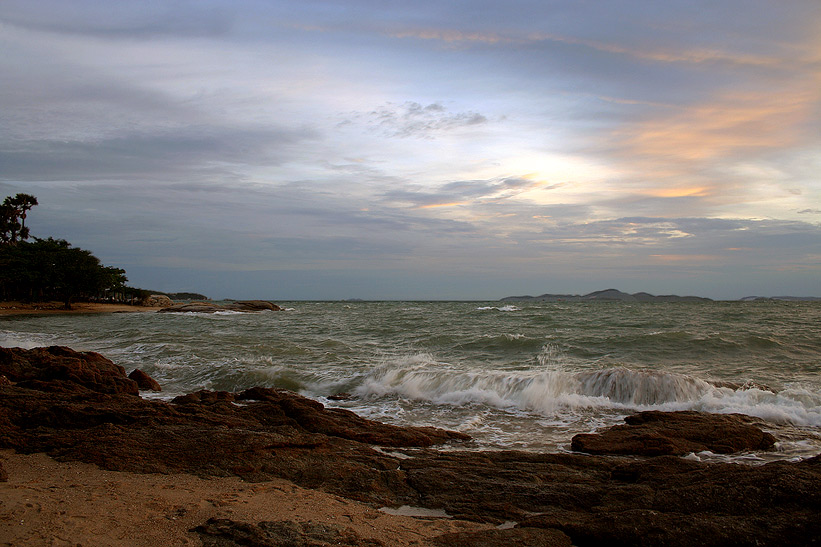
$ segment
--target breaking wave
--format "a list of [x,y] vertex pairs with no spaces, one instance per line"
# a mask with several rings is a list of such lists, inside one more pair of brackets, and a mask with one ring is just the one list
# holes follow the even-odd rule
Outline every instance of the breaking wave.
[[380,367],[371,373],[356,389],[357,395],[366,398],[398,397],[441,405],[461,405],[476,404],[553,416],[569,411],[583,411],[587,409],[629,412],[640,410],[697,410],[716,413],[743,413],[778,423],[805,426],[821,426],[821,393],[798,385],[776,393],[759,387],[742,386],[736,389],[717,385],[707,380],[677,373],[616,367],[592,371],[572,372],[558,369],[537,371],[476,371],[462,370],[436,362],[428,355],[420,355],[413,359]]

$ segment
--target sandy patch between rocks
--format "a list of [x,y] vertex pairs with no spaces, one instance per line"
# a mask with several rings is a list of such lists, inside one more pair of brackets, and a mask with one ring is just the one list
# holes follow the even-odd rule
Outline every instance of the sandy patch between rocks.
[[58,462],[43,454],[22,455],[4,449],[0,454],[0,462],[9,475],[8,482],[0,482],[0,545],[27,546],[202,546],[198,534],[188,531],[212,518],[226,518],[255,524],[261,521],[288,520],[329,524],[351,530],[362,538],[377,540],[388,546],[426,545],[427,539],[449,532],[486,530],[492,526],[450,519],[406,517],[386,514],[370,506],[318,491],[301,488],[284,479],[251,484],[234,477],[205,479],[189,475],[136,474],[102,470],[91,464]]

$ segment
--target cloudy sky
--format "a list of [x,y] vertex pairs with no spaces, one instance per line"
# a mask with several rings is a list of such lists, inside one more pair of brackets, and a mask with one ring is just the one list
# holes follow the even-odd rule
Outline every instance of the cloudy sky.
[[603,288],[735,298],[751,295],[821,295],[821,3],[817,0],[613,0],[452,1],[294,0],[87,1],[3,0],[0,9],[0,194],[32,193],[41,201],[26,221],[35,237],[58,236],[97,255],[105,264],[126,268],[132,286],[168,291],[193,290],[214,297],[289,299],[493,299],[512,294],[584,293]]

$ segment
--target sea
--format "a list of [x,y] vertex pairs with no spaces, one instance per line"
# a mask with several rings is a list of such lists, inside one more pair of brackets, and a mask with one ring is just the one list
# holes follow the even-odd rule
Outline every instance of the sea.
[[[705,452],[687,455],[691,459],[759,464],[775,460],[798,460],[821,454],[821,303],[773,301],[636,303],[616,302],[316,302],[278,302],[284,309],[278,312],[197,314],[169,313],[129,313],[0,317],[0,347],[29,347],[57,345],[101,353],[127,370],[142,369],[164,386],[161,393],[142,392],[144,397],[166,399],[200,389],[236,391],[258,385],[290,389],[330,406],[350,409],[363,417],[399,425],[435,426],[469,433],[473,440],[443,447],[447,450],[519,450],[543,452],[567,452],[573,436],[623,422],[624,417],[641,410],[692,410],[716,413],[742,413],[755,417],[780,440],[773,450],[728,456]],[[343,394],[342,401],[328,398]]]

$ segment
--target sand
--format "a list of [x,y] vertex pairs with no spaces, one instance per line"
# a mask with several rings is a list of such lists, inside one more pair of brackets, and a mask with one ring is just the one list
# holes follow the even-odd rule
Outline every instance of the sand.
[[8,482],[0,482],[0,545],[29,546],[202,546],[198,534],[188,531],[214,517],[252,523],[283,520],[332,524],[350,529],[362,538],[379,540],[387,546],[425,545],[427,539],[449,532],[487,530],[488,525],[443,518],[419,518],[386,514],[370,506],[318,491],[301,488],[285,480],[249,484],[237,478],[204,479],[189,475],[136,474],[102,470],[91,464],[58,462],[43,454],[22,455],[4,449],[0,454],[0,462],[9,475]]
[[31,304],[27,303],[13,302],[0,302],[0,316],[9,315],[42,315],[65,314],[124,313],[122,312],[157,312],[160,308],[155,307],[135,306],[124,304],[82,303],[73,303],[71,311],[64,309],[64,304],[60,302],[44,302]]

